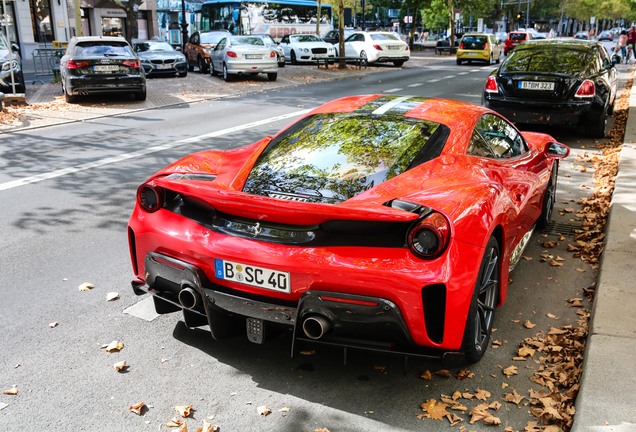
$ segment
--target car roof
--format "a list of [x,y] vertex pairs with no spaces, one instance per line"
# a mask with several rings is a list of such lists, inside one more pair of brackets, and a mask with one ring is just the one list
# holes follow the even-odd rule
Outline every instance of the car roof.
[[93,41],[99,41],[97,40],[105,41],[118,42],[125,41],[127,40],[120,36],[74,36],[73,39],[74,39],[78,42]]
[[537,39],[529,41],[519,46],[517,49],[531,49],[555,47],[559,47],[577,49],[589,49],[595,46],[599,45],[599,43],[595,41],[566,38],[555,38],[553,39]]

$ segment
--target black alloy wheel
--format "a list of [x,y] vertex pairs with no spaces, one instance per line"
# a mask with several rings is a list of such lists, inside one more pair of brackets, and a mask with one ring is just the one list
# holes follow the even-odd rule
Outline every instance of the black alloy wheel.
[[473,363],[478,362],[483,356],[489,344],[500,287],[500,266],[499,245],[495,238],[491,237],[486,247],[480,267],[466,324],[462,348],[468,362]]
[[550,178],[544,194],[542,205],[542,212],[537,222],[537,226],[540,228],[545,228],[551,220],[553,212],[554,205],[556,201],[558,171],[558,161],[555,161],[553,165]]

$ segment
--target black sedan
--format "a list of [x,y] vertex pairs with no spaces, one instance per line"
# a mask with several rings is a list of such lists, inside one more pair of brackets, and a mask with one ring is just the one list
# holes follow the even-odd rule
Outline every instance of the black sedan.
[[128,42],[120,37],[85,36],[87,37],[74,37],[70,40],[64,56],[60,59],[60,72],[66,101],[70,103],[75,102],[78,96],[117,94],[132,94],[136,100],[146,100],[146,82],[144,70],[139,59]]
[[612,113],[617,91],[617,72],[605,48],[598,42],[568,39],[549,39],[547,40],[532,40],[518,46],[487,79],[482,98],[483,105],[500,113],[515,123],[582,127],[586,135],[599,138],[605,135],[608,115]]
[[133,41],[133,48],[140,59],[147,77],[158,75],[173,75],[177,74],[180,78],[187,76],[188,70],[187,60],[184,54],[174,49],[172,45],[165,41],[151,40],[141,40],[137,41]]

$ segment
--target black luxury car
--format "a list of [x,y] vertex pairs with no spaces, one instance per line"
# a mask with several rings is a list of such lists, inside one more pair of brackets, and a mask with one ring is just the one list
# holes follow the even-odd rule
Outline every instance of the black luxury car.
[[608,115],[612,113],[617,91],[617,72],[606,49],[598,42],[568,39],[529,40],[518,46],[487,79],[482,98],[483,105],[500,113],[515,123],[582,127],[585,134],[594,137],[604,137]]
[[124,38],[115,37],[87,36],[85,37],[73,37],[69,43],[65,53],[60,62],[60,69],[63,89],[67,103],[75,102],[78,96],[115,94],[131,94],[138,100],[146,100],[146,79],[142,64],[130,45]]

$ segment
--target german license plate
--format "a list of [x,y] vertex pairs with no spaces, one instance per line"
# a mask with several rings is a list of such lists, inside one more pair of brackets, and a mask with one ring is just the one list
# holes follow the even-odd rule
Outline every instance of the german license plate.
[[119,71],[119,66],[117,65],[95,65],[94,67],[94,71],[99,72],[112,72]]
[[245,57],[247,59],[261,59],[262,57],[262,55],[252,54],[246,54]]
[[290,293],[290,274],[287,272],[282,272],[265,268],[224,260],[216,258],[215,261],[215,274],[218,279],[226,280],[261,288],[286,293]]
[[520,81],[518,85],[519,88],[525,90],[553,91],[555,87],[555,82],[527,81]]
[[168,64],[158,64],[154,66],[157,68],[155,69],[171,69],[172,67],[172,65]]
[[399,45],[389,45],[388,48],[390,50],[398,50],[402,47]]

